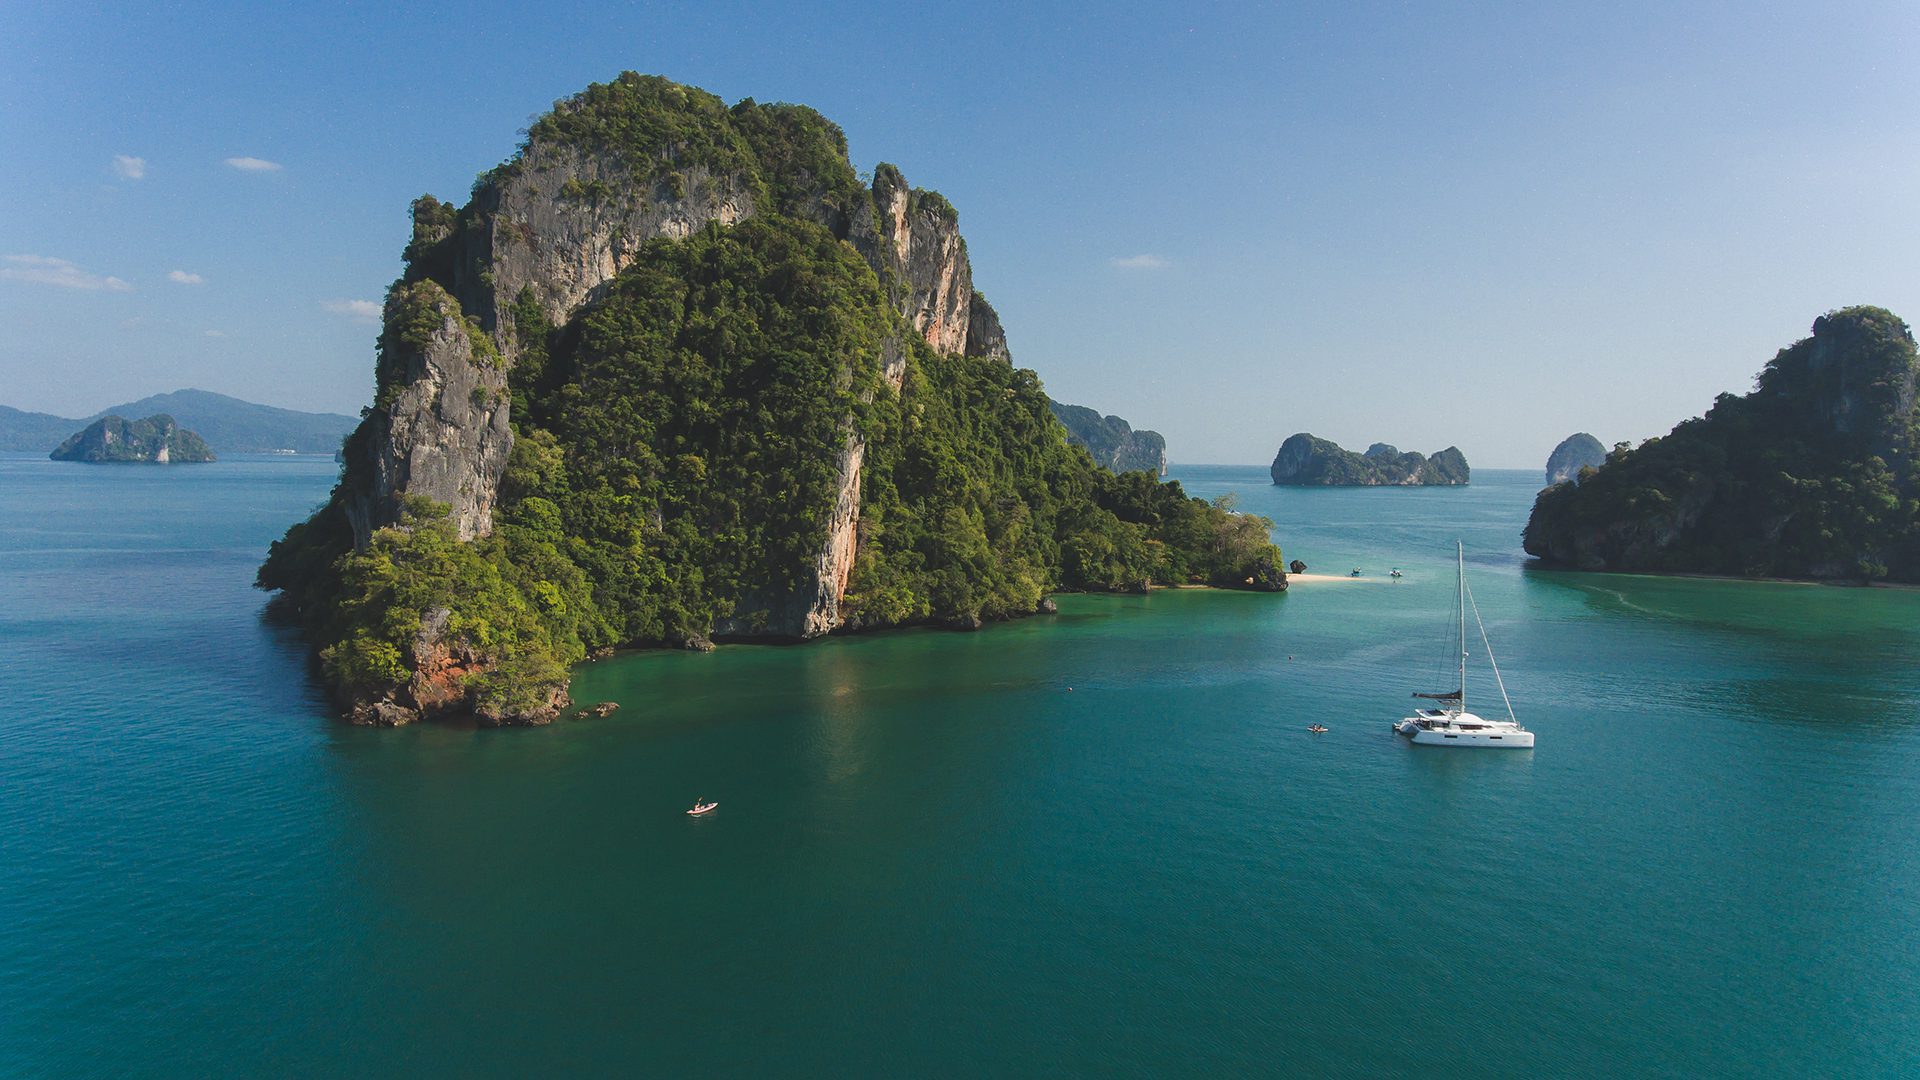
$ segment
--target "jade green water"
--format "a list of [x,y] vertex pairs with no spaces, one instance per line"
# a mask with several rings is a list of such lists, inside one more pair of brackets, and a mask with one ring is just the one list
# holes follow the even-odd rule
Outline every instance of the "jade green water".
[[[331,463],[257,459],[169,469],[95,467],[0,456],[0,1073],[13,1075],[1147,1075],[1912,1075],[1920,1065],[1920,592],[1545,573],[1524,568],[1517,542],[1537,476],[1480,472],[1468,490],[1274,490],[1258,468],[1181,470],[1196,493],[1237,492],[1315,572],[1365,567],[1369,581],[1303,583],[1280,597],[1200,592],[1061,599],[1062,614],[966,634],[912,631],[787,647],[627,655],[581,669],[574,696],[622,704],[615,717],[522,731],[352,729],[328,718],[296,640],[262,622],[249,576],[267,542],[326,495]],[[1442,688],[1456,535],[1521,719],[1539,734],[1534,752],[1416,750],[1388,733],[1414,689]],[[721,802],[704,820],[681,813],[699,795]]]

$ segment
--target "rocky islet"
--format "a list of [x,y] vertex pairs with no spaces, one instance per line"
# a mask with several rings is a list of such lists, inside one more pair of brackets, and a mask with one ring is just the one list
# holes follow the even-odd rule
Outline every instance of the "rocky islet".
[[1460,486],[1470,482],[1470,467],[1458,447],[1449,447],[1429,457],[1415,452],[1402,452],[1390,444],[1375,442],[1364,454],[1344,449],[1332,441],[1300,432],[1283,441],[1269,470],[1273,484],[1285,486]]
[[213,462],[216,456],[200,436],[179,426],[170,415],[157,414],[131,421],[116,415],[102,417],[68,438],[49,455],[53,460],[74,462],[175,464]]
[[1580,432],[1566,438],[1551,452],[1545,466],[1546,484],[1551,485],[1569,481],[1577,482],[1583,469],[1600,467],[1606,461],[1608,449],[1590,433]]

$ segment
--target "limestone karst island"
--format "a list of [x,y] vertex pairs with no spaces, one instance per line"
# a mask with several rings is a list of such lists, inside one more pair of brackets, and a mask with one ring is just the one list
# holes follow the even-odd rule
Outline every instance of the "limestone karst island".
[[180,428],[172,416],[156,414],[139,420],[129,421],[117,415],[104,416],[66,439],[48,455],[54,460],[99,463],[146,463],[155,464],[200,463],[215,461],[215,455],[202,438],[194,432]]
[[1470,468],[1459,448],[1451,446],[1428,457],[1416,452],[1402,452],[1388,443],[1374,443],[1363,454],[1347,450],[1330,441],[1300,432],[1286,439],[1278,450],[1269,471],[1273,484],[1285,486],[1462,486],[1470,481]]
[[1920,465],[1920,405],[1915,399],[1920,363],[1910,329],[1885,309],[1861,306],[1837,310],[1814,320],[1812,335],[1780,350],[1758,374],[1756,389],[1744,396],[1722,393],[1706,415],[1682,422],[1669,434],[1612,455],[1597,469],[1540,492],[1524,531],[1525,550],[1550,564],[1584,569],[1700,573],[1855,581],[1920,582]]
[[860,180],[839,127],[804,105],[727,104],[700,89],[630,72],[563,101],[533,124],[520,151],[480,179],[464,207],[423,196],[414,202],[404,275],[388,290],[375,363],[376,401],[345,446],[343,474],[328,504],[274,545],[257,581],[308,634],[336,702],[355,721],[394,724],[434,714],[472,714],[489,723],[544,723],[567,704],[567,665],[618,646],[709,647],[712,641],[797,641],[837,632],[921,624],[965,628],[1048,610],[1052,592],[1195,584],[1280,591],[1286,579],[1265,518],[1235,514],[1136,471],[1117,475],[1069,443],[1035,374],[1011,364],[1007,333],[974,282],[956,208],[884,163]]
[[1920,1078],[1920,356],[1909,321],[1920,314],[1920,0],[1681,4],[997,3],[85,4],[14,0],[0,20],[0,1080],[51,1078],[1270,1078]]

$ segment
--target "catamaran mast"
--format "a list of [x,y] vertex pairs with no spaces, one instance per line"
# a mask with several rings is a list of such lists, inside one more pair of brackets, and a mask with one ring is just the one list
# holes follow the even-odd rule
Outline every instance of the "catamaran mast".
[[1459,638],[1459,696],[1457,706],[1459,713],[1466,713],[1465,700],[1466,678],[1467,642],[1465,634],[1466,603],[1464,577],[1464,555],[1463,542],[1456,540],[1457,551]]

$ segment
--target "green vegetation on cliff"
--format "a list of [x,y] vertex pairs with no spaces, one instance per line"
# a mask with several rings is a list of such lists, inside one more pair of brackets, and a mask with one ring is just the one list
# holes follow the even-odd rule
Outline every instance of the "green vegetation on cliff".
[[1525,531],[1525,550],[1551,563],[1586,568],[1838,579],[1920,581],[1920,481],[1914,464],[1920,429],[1914,393],[1920,366],[1911,332],[1899,318],[1879,307],[1853,307],[1827,314],[1815,322],[1812,336],[1780,351],[1759,374],[1755,391],[1745,396],[1722,394],[1710,411],[1632,449],[1621,443],[1598,469],[1541,492]]
[[821,544],[839,481],[837,462],[850,426],[869,428],[881,383],[880,350],[893,325],[864,260],[822,228],[790,219],[766,216],[726,230],[713,225],[685,241],[654,241],[601,302],[589,308],[552,362],[546,392],[534,391],[521,423],[522,439],[503,484],[501,520],[549,519],[588,573],[615,636],[600,643],[698,640],[742,598],[795,586]]
[[850,215],[867,194],[849,160],[843,129],[810,107],[787,103],[759,104],[749,97],[729,108],[718,96],[659,77],[627,72],[610,82],[596,85],[559,103],[529,128],[527,145],[571,146],[617,157],[632,169],[637,179],[665,181],[675,199],[686,195],[679,177],[690,172],[744,178],[765,211],[792,216],[811,209],[812,199],[842,215]]
[[[527,400],[491,536],[465,544],[453,539],[441,507],[419,506],[357,553],[333,506],[277,543],[259,578],[264,587],[283,590],[321,643],[328,676],[349,697],[372,697],[414,676],[407,662],[425,612],[448,611],[445,630],[486,660],[481,708],[563,678],[563,668],[599,646],[694,643],[731,617],[751,636],[756,613],[739,602],[792,587],[822,546],[849,431],[865,436],[859,551],[844,602],[849,628],[932,622],[964,626],[1031,613],[1055,589],[1114,590],[1189,583],[1278,588],[1280,559],[1263,518],[1233,514],[1138,473],[1115,477],[1066,441],[1035,375],[992,358],[937,355],[897,323],[870,268],[846,245],[812,223],[769,217],[650,245],[604,300],[585,311]],[[905,353],[900,391],[884,382],[887,341]]]
[[[625,75],[613,88],[596,87],[534,126],[532,139],[562,137],[652,162],[649,139],[682,140],[667,158],[695,153],[758,177],[770,199],[739,225],[708,224],[682,239],[656,238],[562,325],[552,326],[530,287],[503,303],[501,340],[471,324],[471,363],[506,364],[513,444],[491,508],[491,532],[463,542],[444,506],[409,496],[398,524],[367,529],[357,496],[376,483],[375,412],[346,448],[347,469],[331,503],[276,543],[258,578],[308,629],[339,699],[362,708],[405,698],[421,711],[452,693],[481,715],[513,720],[550,713],[568,665],[604,647],[703,644],[710,636],[781,637],[918,623],[970,626],[1040,611],[1049,592],[1196,583],[1264,589],[1285,587],[1269,522],[1196,499],[1140,473],[1115,477],[1067,441],[1036,376],[995,357],[939,354],[901,313],[897,290],[843,235],[847,209],[872,211],[846,157],[844,136],[809,108],[746,103],[720,111],[699,92]],[[409,270],[390,294],[377,371],[382,402],[457,308],[443,241],[465,212],[418,200]],[[720,123],[740,139],[687,134]]]
[[752,174],[755,165],[753,149],[729,121],[728,106],[714,94],[658,77],[627,72],[607,84],[593,84],[579,94],[559,102],[528,129],[528,143],[581,146],[622,157],[640,179],[651,179],[670,171],[699,166],[714,174]]

